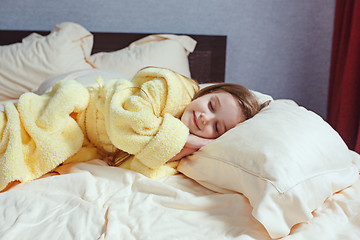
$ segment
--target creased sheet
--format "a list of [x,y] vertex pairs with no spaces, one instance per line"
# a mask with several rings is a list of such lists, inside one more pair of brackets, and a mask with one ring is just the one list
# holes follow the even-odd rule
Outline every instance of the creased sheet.
[[[239,194],[221,194],[213,192],[201,186],[192,180],[181,175],[170,176],[159,180],[153,180],[133,171],[108,166],[100,160],[94,160],[90,162],[63,166],[57,169],[60,174],[17,185],[8,191],[0,193],[0,239],[124,239],[128,240],[135,239],[145,240],[152,239],[160,240],[177,239],[220,239],[263,240],[270,239],[264,228],[251,215],[251,207],[246,198]],[[355,185],[335,195],[326,201],[322,208],[313,213],[315,217],[310,222],[297,225],[293,228],[291,234],[284,240],[333,239],[360,239],[360,180]]]

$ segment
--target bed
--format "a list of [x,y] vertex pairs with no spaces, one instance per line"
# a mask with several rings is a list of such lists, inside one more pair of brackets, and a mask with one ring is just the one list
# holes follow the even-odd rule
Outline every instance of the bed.
[[[0,239],[229,239],[252,240],[279,239],[290,240],[327,239],[360,239],[360,155],[349,150],[339,136],[327,123],[314,113],[299,106],[292,100],[276,99],[254,90],[259,101],[271,100],[271,104],[250,120],[234,128],[213,143],[206,146],[194,154],[181,160],[178,174],[154,180],[132,171],[110,166],[100,159],[94,159],[88,162],[62,165],[37,180],[24,183],[15,182],[0,193]],[[46,92],[58,79],[73,78],[85,84],[87,79],[102,75],[105,79],[119,76],[129,78],[140,68],[149,65],[170,68],[184,75],[190,76],[202,83],[220,82],[225,80],[226,36],[162,34],[108,33],[91,33],[76,23],[60,23],[51,32],[17,31],[0,30],[0,58],[1,66],[0,97],[2,102],[15,101],[20,94],[26,91],[33,91],[40,94]]]

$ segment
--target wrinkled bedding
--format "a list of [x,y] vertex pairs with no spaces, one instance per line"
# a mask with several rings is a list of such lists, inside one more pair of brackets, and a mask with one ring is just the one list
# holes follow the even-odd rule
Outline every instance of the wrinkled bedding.
[[[271,239],[264,228],[251,215],[251,207],[247,199],[239,194],[221,194],[208,190],[192,180],[180,174],[163,178],[159,180],[152,180],[138,173],[129,170],[107,166],[105,162],[98,160],[93,160],[85,163],[71,164],[58,167],[55,172],[50,173],[40,179],[26,183],[16,184],[9,190],[0,194],[0,239],[116,239],[158,239],[221,239],[262,240]],[[360,239],[360,179],[354,185],[334,195],[326,201],[322,207],[313,213],[314,217],[310,222],[296,225],[292,230],[291,234],[283,239],[287,240],[330,239]]]

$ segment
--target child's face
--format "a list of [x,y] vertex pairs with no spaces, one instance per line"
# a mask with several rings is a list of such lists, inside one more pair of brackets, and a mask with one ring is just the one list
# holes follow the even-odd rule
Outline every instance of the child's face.
[[237,99],[233,97],[230,93],[224,92],[214,92],[202,96],[196,99],[189,104],[182,115],[181,120],[189,129],[190,133],[200,137],[212,139],[216,138],[246,119],[242,109]]

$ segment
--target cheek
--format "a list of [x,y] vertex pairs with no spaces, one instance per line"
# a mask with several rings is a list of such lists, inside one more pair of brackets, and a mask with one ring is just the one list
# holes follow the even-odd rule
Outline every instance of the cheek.
[[181,117],[180,121],[181,120],[189,129],[190,119],[191,121],[190,117],[190,113],[187,111],[185,111]]
[[215,134],[215,133],[214,129],[210,126],[206,126],[206,127],[202,129],[201,133],[201,137],[212,139],[218,137]]

